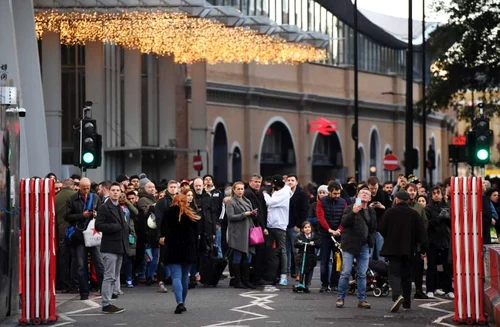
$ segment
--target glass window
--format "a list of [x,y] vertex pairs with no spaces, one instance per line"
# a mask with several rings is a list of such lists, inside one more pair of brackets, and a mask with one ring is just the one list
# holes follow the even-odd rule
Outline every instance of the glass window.
[[314,27],[314,31],[321,31],[321,15],[320,11],[321,9],[319,4],[315,2],[314,3],[314,23],[315,21]]
[[289,14],[290,10],[289,5],[289,0],[282,0],[282,24],[289,24],[290,19],[289,18],[290,15]]
[[296,8],[295,0],[290,0],[289,17],[289,24],[293,25],[297,25]]
[[262,6],[263,10],[262,15],[270,17],[269,6],[269,0],[262,0]]
[[312,0],[308,0],[308,25],[307,30],[312,31],[314,30],[314,1]]
[[249,0],[249,2],[248,15],[252,16],[255,15],[256,9],[256,0]]
[[275,20],[277,24],[282,24],[282,18],[283,14],[282,3],[283,0],[275,0],[276,12],[276,20]]
[[269,0],[269,15],[270,19],[276,22],[276,0]]

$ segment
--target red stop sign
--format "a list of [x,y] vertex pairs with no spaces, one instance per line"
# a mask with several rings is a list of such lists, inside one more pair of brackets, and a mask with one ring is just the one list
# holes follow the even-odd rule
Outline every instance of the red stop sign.
[[203,169],[203,165],[201,156],[199,156],[195,155],[194,157],[193,155],[193,166],[194,170],[199,171],[201,171]]
[[393,154],[389,154],[385,156],[383,160],[384,169],[389,170],[387,171],[392,171],[396,170],[399,166],[399,162],[398,158],[394,155]]

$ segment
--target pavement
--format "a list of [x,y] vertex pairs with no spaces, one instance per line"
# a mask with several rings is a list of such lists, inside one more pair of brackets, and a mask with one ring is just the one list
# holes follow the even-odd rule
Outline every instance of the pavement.
[[[335,309],[336,293],[319,293],[319,267],[317,267],[310,294],[292,293],[293,280],[289,280],[289,287],[277,287],[269,286],[254,290],[242,290],[230,288],[228,279],[222,280],[217,288],[200,286],[189,291],[186,303],[187,312],[177,315],[173,313],[176,305],[174,295],[169,285],[167,294],[156,294],[156,287],[140,285],[134,288],[121,288],[125,294],[120,296],[114,304],[127,310],[123,314],[105,315],[101,313],[101,298],[95,295],[85,301],[80,301],[78,296],[67,294],[57,294],[59,322],[51,326],[87,326],[91,327],[108,326],[189,326],[195,327],[236,326],[288,326],[292,327],[341,325],[349,326],[456,326],[450,321],[453,314],[453,301],[438,298],[431,301],[413,301],[411,311],[401,311],[395,314],[389,312],[392,302],[390,296],[377,298],[369,293],[368,301],[372,304],[372,309],[358,309],[356,296],[347,296],[345,303],[345,308]],[[0,326],[17,326],[17,317],[0,323]]]

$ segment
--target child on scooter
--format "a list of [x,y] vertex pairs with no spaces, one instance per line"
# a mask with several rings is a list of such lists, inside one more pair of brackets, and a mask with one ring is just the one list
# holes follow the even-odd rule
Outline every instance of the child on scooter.
[[[315,249],[320,247],[320,237],[313,232],[311,223],[305,220],[301,227],[301,230],[294,244],[295,248],[298,248],[298,252],[296,256],[296,265],[300,270],[300,282],[295,286],[294,290],[299,291],[301,290],[299,285],[303,285],[303,291],[306,293],[310,293],[309,289],[317,259],[316,260]],[[305,251],[305,258],[304,255],[304,249]]]

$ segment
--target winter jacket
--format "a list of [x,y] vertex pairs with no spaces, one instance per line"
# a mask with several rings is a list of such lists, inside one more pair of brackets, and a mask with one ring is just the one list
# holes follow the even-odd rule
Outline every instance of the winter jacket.
[[369,204],[376,202],[380,202],[385,208],[386,209],[377,208],[373,208],[376,214],[377,220],[377,226],[381,226],[382,215],[383,216],[385,212],[385,211],[392,207],[392,203],[390,199],[388,194],[380,189],[379,189],[374,197],[373,195]]
[[288,225],[289,217],[290,199],[292,195],[291,189],[287,184],[281,189],[274,192],[271,197],[269,194],[265,193],[264,196],[268,209],[267,228],[274,228],[284,230],[286,231]]
[[429,222],[428,231],[429,246],[439,249],[446,249],[450,248],[451,244],[451,223],[450,210],[447,204],[443,202],[440,203],[432,201],[426,206],[426,214]]
[[394,256],[400,257],[403,256],[413,257],[417,251],[417,244],[419,244],[422,252],[426,252],[428,247],[427,234],[424,226],[422,217],[415,210],[411,208],[405,203],[401,203],[387,210],[384,215],[381,226],[379,226],[379,231],[384,238],[384,243],[380,255],[385,257]]
[[425,208],[422,205],[415,201],[409,201],[408,206],[416,211],[420,216],[424,225],[426,231],[427,231],[428,225],[428,219],[427,217]]
[[300,186],[297,186],[295,191],[290,199],[289,218],[288,224],[287,228],[292,228],[294,227],[301,228],[303,222],[307,220],[309,205],[309,199],[305,193]]
[[368,208],[355,213],[352,210],[354,205],[349,205],[344,212],[341,224],[342,228],[341,243],[342,250],[347,252],[355,256],[360,254],[362,247],[366,245],[370,247],[374,247],[375,235],[377,228],[377,221],[375,212],[372,208]]
[[196,263],[197,255],[198,251],[197,247],[198,235],[198,227],[199,221],[193,221],[188,216],[184,215],[181,216],[179,222],[179,216],[180,210],[178,206],[173,206],[168,209],[162,223],[160,233],[160,237],[165,237],[165,251],[164,264],[192,264]]
[[244,213],[253,209],[250,201],[246,198],[238,199],[234,197],[226,203],[226,212],[228,220],[227,241],[230,248],[246,253],[255,253],[255,248],[249,246],[249,229],[255,225],[251,216],[246,216]]
[[266,228],[267,224],[267,208],[265,200],[263,195],[260,191],[258,192],[249,187],[245,189],[244,195],[252,204],[253,209],[258,209],[256,219],[258,223],[262,228]]
[[110,253],[123,255],[129,253],[129,239],[130,229],[126,221],[122,210],[119,205],[115,206],[111,200],[109,200],[99,207],[95,224],[95,230],[102,232],[102,239],[100,249],[101,253]]
[[56,222],[57,226],[56,230],[59,242],[60,243],[64,242],[65,236],[65,231],[70,225],[65,219],[67,212],[68,208],[67,203],[68,199],[74,195],[75,191],[68,187],[67,188],[63,188],[60,192],[55,195],[55,210]]
[[307,242],[307,243],[314,242],[314,245],[307,244],[306,255],[306,259],[305,263],[304,272],[306,272],[312,268],[316,266],[317,260],[315,249],[319,249],[321,245],[321,238],[316,233],[312,232],[309,240],[305,234],[301,232],[297,237],[294,243],[294,247],[298,249],[298,251],[295,257],[296,261],[296,267],[298,267],[299,271],[302,269],[302,262],[304,253],[305,245],[304,243]]
[[347,204],[343,198],[339,198],[334,200],[329,196],[325,196],[317,202],[316,210],[318,221],[320,225],[319,230],[319,235],[329,237],[328,229],[337,230],[340,226],[342,218],[343,213],[347,206]]

